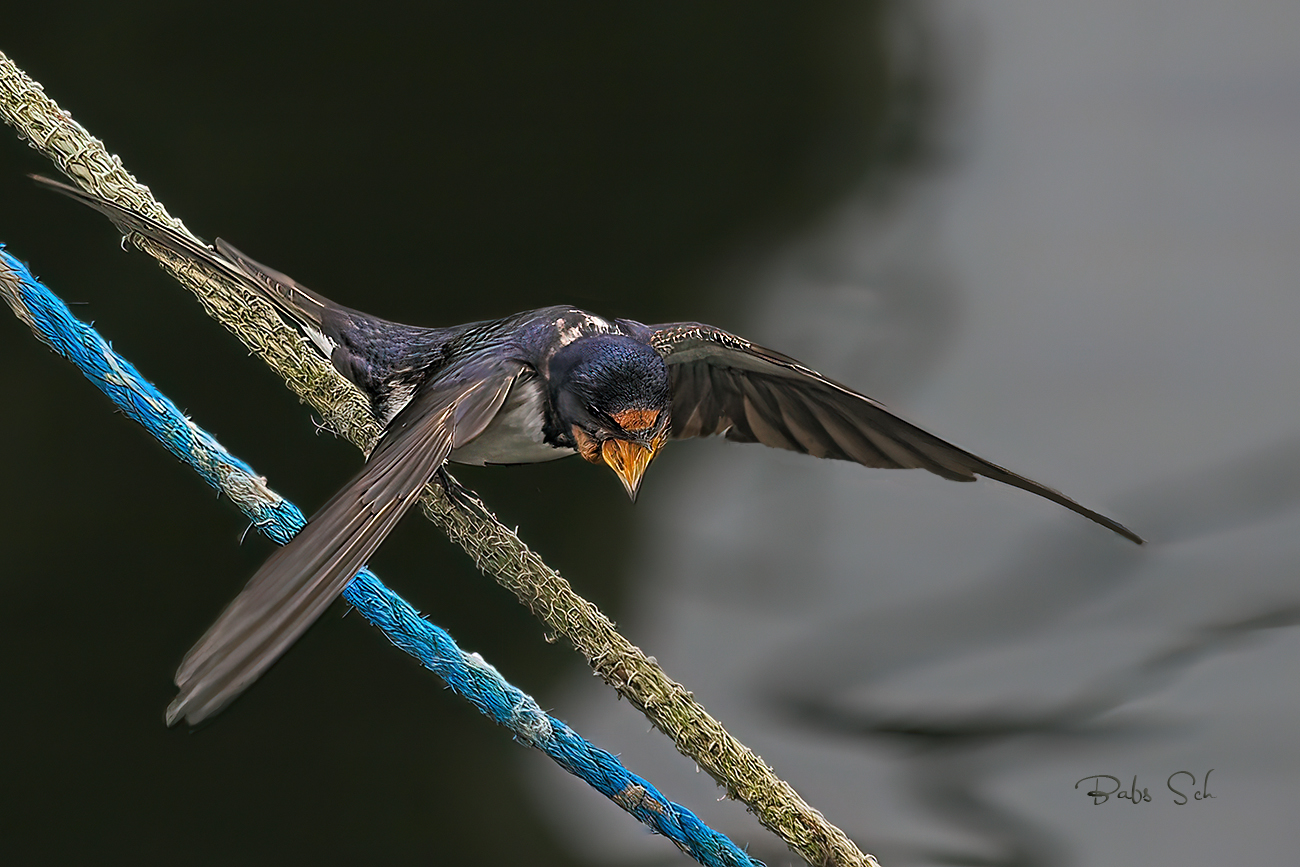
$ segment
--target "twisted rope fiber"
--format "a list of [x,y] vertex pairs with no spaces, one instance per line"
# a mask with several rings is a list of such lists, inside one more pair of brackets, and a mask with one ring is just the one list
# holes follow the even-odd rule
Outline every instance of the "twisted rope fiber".
[[[511,592],[551,629],[569,639],[601,677],[640,710],[689,757],[812,865],[877,865],[765,763],[706,712],[691,694],[620,634],[597,608],[589,603],[473,496],[449,500],[439,485],[429,485],[420,503],[425,514],[472,557],[478,566]],[[205,309],[284,379],[293,391],[320,414],[327,425],[368,452],[381,432],[359,392],[345,380],[261,299],[136,237],[134,243],[158,259],[164,268],[193,293]],[[41,88],[0,52],[0,117],[83,188],[186,231],[124,168],[120,160],[46,96]]]
[[[566,725],[542,711],[534,699],[509,683],[477,653],[464,653],[446,631],[429,622],[367,569],[355,576],[343,596],[372,624],[383,631],[393,644],[414,657],[488,717],[515,733],[516,739],[545,753],[569,772],[581,778],[653,830],[665,836],[702,864],[720,867],[759,865],[725,836],[709,828],[689,810],[666,799],[652,784],[627,770],[613,755],[592,745]],[[246,463],[229,453],[211,435],[188,420],[179,408],[147,381],[92,328],[74,317],[62,301],[34,278],[28,268],[0,247],[0,295],[45,344],[72,363],[111,400],[215,488],[230,497],[264,535],[283,545],[307,522],[299,509],[269,488]]]

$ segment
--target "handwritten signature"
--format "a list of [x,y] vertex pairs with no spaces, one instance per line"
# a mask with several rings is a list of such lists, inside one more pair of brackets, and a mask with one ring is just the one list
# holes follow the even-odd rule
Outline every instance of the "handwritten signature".
[[[1134,805],[1153,801],[1148,788],[1139,788],[1137,774],[1133,777],[1131,785],[1125,790],[1119,778],[1106,774],[1084,776],[1073,786],[1077,790],[1081,784],[1089,780],[1094,780],[1091,790],[1085,792],[1086,796],[1092,798],[1094,806],[1106,803],[1112,796],[1117,800],[1127,800]],[[1203,801],[1216,797],[1208,791],[1209,776],[1215,769],[1209,769],[1203,776],[1200,790],[1196,789],[1197,781],[1196,775],[1188,771],[1179,771],[1169,775],[1166,781],[1167,788],[1174,793],[1173,804],[1181,806],[1194,801]],[[1100,781],[1104,779],[1110,781],[1114,787],[1103,790]],[[1192,789],[1190,795],[1185,793],[1175,786],[1175,781],[1179,785]]]

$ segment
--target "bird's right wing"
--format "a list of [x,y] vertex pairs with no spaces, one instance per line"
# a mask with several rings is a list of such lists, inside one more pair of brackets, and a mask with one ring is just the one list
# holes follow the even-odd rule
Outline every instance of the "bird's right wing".
[[108,217],[124,234],[138,233],[172,253],[208,268],[251,290],[269,301],[299,324],[318,334],[322,332],[323,320],[332,309],[344,309],[285,275],[254,261],[223,240],[218,238],[213,249],[194,237],[108,200],[83,191],[75,187],[38,175],[31,175],[32,179],[44,187],[80,202]]
[[289,543],[273,554],[183,660],[174,679],[181,692],[167,710],[168,725],[183,718],[193,725],[216,713],[261,675],[320,615],[343,590],[409,508],[452,450],[479,436],[495,416],[521,369],[518,363],[483,361],[468,366],[421,393],[396,417],[361,472],[336,494]]

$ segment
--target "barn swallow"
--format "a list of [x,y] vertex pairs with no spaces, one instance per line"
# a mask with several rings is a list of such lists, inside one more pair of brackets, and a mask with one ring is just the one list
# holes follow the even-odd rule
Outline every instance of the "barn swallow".
[[39,183],[104,213],[126,234],[139,233],[171,252],[234,281],[271,302],[366,398],[384,433],[361,471],[318,511],[292,540],[273,554],[182,661],[175,678],[180,693],[167,710],[166,721],[198,723],[218,712],[260,676],[337,598],[446,461],[478,465],[536,463],[576,454],[612,469],[634,501],[647,468],[668,440],[721,434],[732,442],[755,443],[876,468],[922,468],[950,480],[971,481],[980,475],[1049,499],[1139,544],[1144,540],[1123,526],[1051,489],[959,448],[893,414],[884,405],[787,357],[708,324],[689,322],[654,325],[603,317],[569,306],[544,307],[504,318],[448,327],[418,327],[392,322],[336,304],[218,239],[212,247],[112,202],[39,176]]

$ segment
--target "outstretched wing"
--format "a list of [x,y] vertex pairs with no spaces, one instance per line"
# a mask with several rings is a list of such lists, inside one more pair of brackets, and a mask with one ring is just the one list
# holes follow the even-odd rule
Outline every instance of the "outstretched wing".
[[313,335],[319,335],[328,330],[340,314],[355,313],[308,289],[287,276],[254,261],[223,240],[217,239],[214,247],[207,246],[194,237],[115,203],[66,184],[38,175],[29,175],[40,185],[84,204],[104,214],[124,233],[139,233],[170,252],[202,265],[246,287],[270,301]]
[[754,442],[820,457],[853,461],[869,467],[925,469],[950,480],[973,481],[977,474],[1034,493],[1068,508],[1140,544],[1144,540],[1115,521],[1086,508],[1057,491],[995,465],[941,439],[893,414],[882,404],[824,376],[789,357],[714,327],[698,323],[674,323],[651,326],[651,341],[668,366],[671,376],[673,437],[684,438],[722,434],[735,442]]
[[169,726],[184,717],[192,725],[214,714],[241,693],[293,643],[339,595],[412,504],[450,451],[478,437],[496,415],[521,368],[515,363],[480,362],[418,395],[393,421],[361,472],[331,499],[288,544],[272,555],[183,660],[174,680],[181,691],[166,712]]

